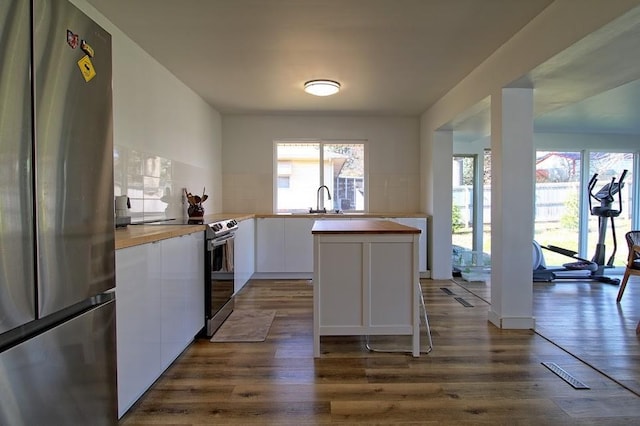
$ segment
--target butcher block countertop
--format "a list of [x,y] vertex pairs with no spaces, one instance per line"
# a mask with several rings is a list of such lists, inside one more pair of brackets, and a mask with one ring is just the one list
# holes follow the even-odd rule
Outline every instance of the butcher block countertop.
[[419,234],[422,230],[386,220],[358,220],[345,221],[343,220],[324,220],[315,222],[312,229],[312,234]]
[[[321,218],[326,220],[316,222],[316,224],[323,222],[322,229],[318,232],[329,233],[419,233],[419,230],[392,222],[383,220],[377,221],[372,219],[379,218],[402,217],[427,217],[421,213],[357,213],[337,214],[333,213],[321,214],[262,214],[240,213],[220,213],[206,215],[202,218],[206,224],[223,220],[235,219],[239,222],[245,220],[257,218],[300,217]],[[116,228],[115,233],[115,248],[120,249],[145,244],[189,234],[196,232],[201,232],[205,230],[205,225],[141,225],[133,224],[123,228]],[[324,230],[330,224],[334,224],[337,230],[331,231]],[[349,217],[349,221],[339,220]]]
[[[145,244],[189,234],[197,232],[203,232],[205,229],[205,225],[153,225],[133,224],[123,228],[117,228],[115,231],[115,250]],[[210,214],[203,217],[204,223],[210,223],[223,220],[234,219],[238,221],[249,219],[253,219],[254,215],[250,214],[222,214]]]
[[130,225],[125,228],[118,228],[115,232],[115,246],[116,250],[159,241],[165,239],[177,237],[197,232],[203,232],[205,229],[205,225],[183,225],[179,226],[171,225]]

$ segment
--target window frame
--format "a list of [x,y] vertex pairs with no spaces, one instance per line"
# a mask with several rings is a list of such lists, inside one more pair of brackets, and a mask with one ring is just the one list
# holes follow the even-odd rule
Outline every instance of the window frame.
[[[352,209],[346,210],[343,212],[356,213],[366,213],[369,209],[369,186],[368,169],[369,145],[367,140],[357,139],[303,139],[297,138],[295,139],[277,139],[273,141],[273,186],[272,211],[276,214],[302,213],[302,209],[278,210],[278,180],[279,176],[278,169],[278,148],[279,144],[315,144],[319,146],[319,156],[318,160],[319,168],[318,174],[319,186],[326,185],[325,181],[324,164],[324,155],[325,145],[337,145],[341,144],[348,145],[354,145],[358,144],[363,146],[363,182],[364,192],[363,209]],[[324,197],[322,198],[320,208],[324,208]],[[333,188],[332,199],[335,195],[335,188]],[[326,211],[331,212],[330,207]]]

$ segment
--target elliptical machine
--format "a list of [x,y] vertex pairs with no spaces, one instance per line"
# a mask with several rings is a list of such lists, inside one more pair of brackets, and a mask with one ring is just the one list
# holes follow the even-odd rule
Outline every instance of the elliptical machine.
[[[620,284],[620,279],[604,276],[604,269],[612,268],[617,247],[614,218],[620,216],[622,209],[622,197],[621,192],[627,172],[626,168],[618,180],[614,177],[596,193],[593,193],[597,180],[598,173],[593,175],[588,184],[590,214],[598,217],[598,240],[593,258],[589,260],[578,257],[578,252],[551,245],[542,246],[533,240],[533,281],[552,281],[558,279],[569,279],[576,280],[587,279],[616,285]],[[546,269],[542,248],[571,258],[576,261],[563,264],[561,268]],[[614,245],[613,252],[605,264],[606,253],[605,240],[607,228],[607,218],[610,219]],[[618,197],[618,209],[613,208],[616,193]],[[598,206],[592,206],[592,198],[601,204]],[[578,271],[588,271],[582,275],[575,273]]]

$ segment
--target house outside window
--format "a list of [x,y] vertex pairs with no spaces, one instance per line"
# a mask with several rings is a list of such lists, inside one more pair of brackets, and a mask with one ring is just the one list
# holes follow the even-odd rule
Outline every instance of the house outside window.
[[[276,187],[274,204],[276,212],[308,212],[310,208],[325,208],[329,211],[365,211],[366,197],[365,143],[361,141],[356,142],[314,141],[279,141],[275,143]],[[323,185],[327,185],[332,199],[328,199],[326,190],[322,191],[318,201],[318,189]]]

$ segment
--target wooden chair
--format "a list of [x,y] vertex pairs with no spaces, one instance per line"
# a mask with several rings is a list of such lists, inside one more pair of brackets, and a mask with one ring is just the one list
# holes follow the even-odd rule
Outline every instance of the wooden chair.
[[626,232],[625,236],[629,249],[629,251],[625,273],[617,296],[617,303],[619,303],[621,299],[630,275],[640,275],[640,230]]

